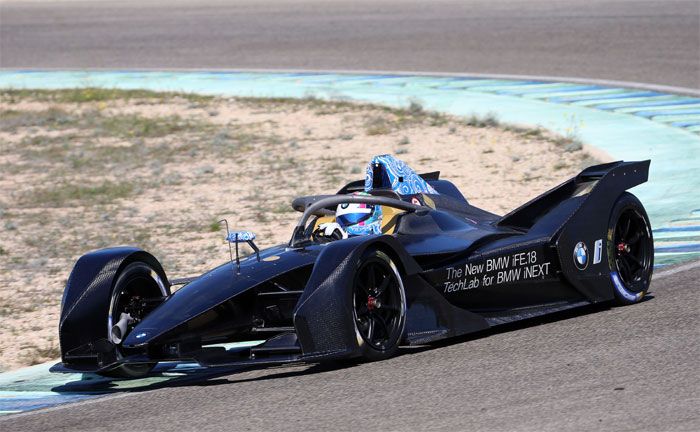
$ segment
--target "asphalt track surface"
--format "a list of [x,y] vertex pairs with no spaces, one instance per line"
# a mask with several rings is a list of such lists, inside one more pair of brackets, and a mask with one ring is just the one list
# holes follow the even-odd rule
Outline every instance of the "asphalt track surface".
[[700,277],[700,264],[694,268],[656,278],[647,300],[634,306],[588,308],[576,313],[565,313],[546,320],[536,320],[469,338],[464,338],[423,348],[402,350],[402,355],[386,361],[356,365],[323,366],[301,365],[212,375],[209,379],[138,393],[124,393],[67,406],[0,418],[0,429],[5,431],[142,430],[492,430],[549,431],[572,430],[697,431],[700,420],[700,376],[697,372],[700,355],[697,281]]
[[521,74],[623,80],[700,89],[700,3],[696,0],[617,1],[585,0],[469,0],[465,1],[385,0],[293,0],[239,1],[193,0],[111,1],[25,1],[0,3],[0,68],[200,68],[232,68],[432,71],[466,73]]

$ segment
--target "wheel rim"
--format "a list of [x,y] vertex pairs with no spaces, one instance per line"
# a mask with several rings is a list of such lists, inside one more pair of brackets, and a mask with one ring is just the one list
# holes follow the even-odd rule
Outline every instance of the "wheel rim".
[[648,226],[644,217],[633,209],[626,209],[620,216],[616,225],[613,238],[614,242],[614,261],[619,277],[628,289],[634,286],[649,274],[653,247]]
[[401,336],[403,316],[405,305],[402,285],[397,270],[391,265],[382,259],[375,257],[362,263],[357,272],[355,278],[353,297],[354,315],[357,330],[364,341],[373,348],[382,351],[388,350],[397,344]]
[[111,330],[114,324],[119,320],[121,313],[125,311],[126,304],[132,297],[136,296],[147,297],[155,295],[167,296],[167,291],[163,282],[158,273],[149,268],[148,272],[132,274],[125,281],[118,281],[118,285],[114,291],[111,299],[107,319],[107,330],[108,338],[111,342]]

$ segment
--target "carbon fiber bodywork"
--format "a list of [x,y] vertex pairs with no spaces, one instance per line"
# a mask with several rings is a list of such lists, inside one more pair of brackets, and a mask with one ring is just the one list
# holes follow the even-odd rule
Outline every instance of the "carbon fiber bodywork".
[[76,263],[71,273],[64,291],[59,326],[59,338],[63,362],[73,364],[77,370],[92,370],[97,366],[101,368],[114,362],[113,348],[107,338],[109,330],[106,319],[113,285],[119,272],[130,263],[137,261],[144,261],[153,267],[160,275],[169,291],[169,286],[166,275],[158,261],[151,255],[137,248],[129,247],[118,247],[99,250],[82,256]]
[[[241,260],[240,270],[230,261],[198,277],[186,280],[184,286],[168,296],[132,328],[121,345],[119,356],[112,355],[116,347],[109,341],[105,318],[116,277],[125,265],[138,259],[149,264],[167,281],[160,265],[152,256],[136,248],[114,248],[89,253],[78,260],[66,286],[59,329],[63,364],[55,369],[107,371],[121,364],[194,359],[205,366],[323,360],[358,357],[363,342],[353,321],[352,286],[360,257],[368,250],[379,250],[388,255],[401,273],[407,304],[403,344],[420,344],[482,330],[491,326],[584,305],[610,300],[614,297],[607,243],[611,241],[609,222],[612,207],[624,191],[647,180],[649,161],[641,162],[618,162],[594,166],[500,218],[470,205],[456,187],[433,172],[423,177],[439,194],[415,196],[421,205],[403,205],[408,211],[400,216],[392,234],[351,238],[324,243],[301,240],[307,230],[302,223],[289,246],[275,246]],[[256,347],[233,352],[213,345],[229,342],[252,340],[265,341]],[[301,211],[317,207],[327,196],[295,200],[294,208]],[[591,249],[591,257],[583,267],[575,262],[580,243]],[[352,182],[339,191],[339,195],[358,189],[360,182]]]

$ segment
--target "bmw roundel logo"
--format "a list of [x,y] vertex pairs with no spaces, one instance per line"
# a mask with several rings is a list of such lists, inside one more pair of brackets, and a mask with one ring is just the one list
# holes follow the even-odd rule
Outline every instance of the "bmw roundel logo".
[[587,267],[589,259],[588,258],[588,251],[586,245],[582,242],[578,242],[575,247],[573,254],[574,262],[575,266],[580,270],[585,270]]

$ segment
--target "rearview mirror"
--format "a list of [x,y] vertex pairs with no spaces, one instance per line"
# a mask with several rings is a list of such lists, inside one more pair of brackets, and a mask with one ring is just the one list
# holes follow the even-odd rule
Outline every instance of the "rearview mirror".
[[227,233],[226,239],[228,242],[235,243],[252,241],[256,239],[255,233],[248,231],[233,231]]

